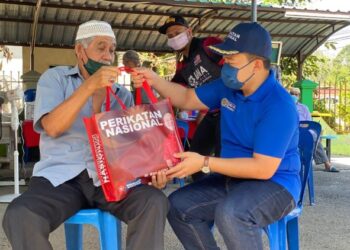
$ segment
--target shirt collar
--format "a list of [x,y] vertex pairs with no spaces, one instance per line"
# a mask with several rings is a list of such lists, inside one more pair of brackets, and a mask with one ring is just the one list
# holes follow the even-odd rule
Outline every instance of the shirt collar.
[[262,100],[270,91],[271,89],[277,82],[274,76],[274,72],[271,70],[270,69],[268,77],[266,79],[259,87],[254,93],[246,97],[243,95],[242,91],[237,91],[236,94],[239,98],[245,101],[253,101],[258,102]]
[[75,66],[68,69],[67,70],[65,74],[65,75],[70,76],[70,75],[74,75],[78,74],[82,77],[80,73],[80,71],[78,65]]

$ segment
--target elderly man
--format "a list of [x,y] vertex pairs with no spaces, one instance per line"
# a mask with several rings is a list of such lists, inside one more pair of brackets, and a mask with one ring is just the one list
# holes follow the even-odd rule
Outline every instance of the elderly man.
[[[105,88],[110,85],[127,106],[133,105],[131,93],[124,88],[114,83],[118,75],[117,67],[110,66],[113,62],[115,57],[116,37],[111,27],[107,22],[95,21],[89,21],[79,26],[76,38],[75,51],[78,64],[74,67],[57,67],[47,70],[41,77],[38,83],[34,122],[35,130],[41,134],[40,148],[41,152],[41,160],[34,166],[33,176],[29,184],[28,190],[10,204],[7,209],[3,221],[3,228],[14,250],[39,250],[53,249],[48,239],[49,234],[67,219],[83,208],[99,208],[109,212],[128,224],[126,249],[163,249],[163,235],[168,207],[167,197],[159,189],[165,186],[165,174],[160,172],[152,178],[152,185],[143,185],[135,187],[123,201],[110,203],[106,201],[97,176],[82,118],[90,116],[105,109]],[[115,100],[110,104],[114,108],[119,108]]]
[[[316,149],[314,153],[313,158],[315,162],[317,165],[322,164],[324,164],[325,170],[327,172],[339,172],[339,170],[334,167],[331,163],[327,156],[326,152],[325,152],[322,144],[320,140],[316,146]],[[290,89],[290,93],[296,104],[299,116],[299,120],[302,121],[310,121],[312,120],[310,112],[307,106],[299,102],[300,96],[300,89],[298,88],[294,88],[294,87]]]
[[218,249],[217,245],[211,231],[210,225],[214,222],[222,235],[228,249],[262,249],[261,229],[284,216],[294,208],[300,192],[300,180],[299,176],[300,162],[298,151],[298,115],[294,104],[288,92],[279,84],[270,68],[271,40],[269,33],[257,23],[242,23],[233,28],[223,43],[209,47],[217,53],[223,55],[225,61],[220,78],[194,90],[170,83],[159,77],[153,72],[145,69],[139,69],[133,75],[137,87],[146,79],[162,95],[170,98],[174,106],[186,109],[221,109],[221,158],[190,152],[176,154],[184,160],[167,171],[168,178],[182,178],[197,172],[211,173],[210,175],[175,191],[169,198],[171,205],[168,219],[176,234],[186,249]]

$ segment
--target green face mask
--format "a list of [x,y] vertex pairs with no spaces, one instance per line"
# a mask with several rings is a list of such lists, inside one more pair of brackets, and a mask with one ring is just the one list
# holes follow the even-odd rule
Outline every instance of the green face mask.
[[84,63],[84,68],[86,69],[90,76],[91,75],[92,75],[103,66],[109,66],[106,64],[104,64],[93,60],[89,58],[88,57],[88,61],[85,65]]

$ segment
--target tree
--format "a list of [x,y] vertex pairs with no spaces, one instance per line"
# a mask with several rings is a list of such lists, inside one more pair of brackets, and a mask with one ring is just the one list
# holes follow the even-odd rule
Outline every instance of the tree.
[[347,45],[340,51],[334,60],[334,63],[340,66],[350,67],[350,45]]
[[[320,76],[325,77],[329,72],[329,66],[328,64],[329,58],[321,54],[316,54],[308,57],[305,61],[303,67],[303,77],[317,82],[321,81]],[[297,70],[298,66],[296,58],[287,57],[283,57],[281,60],[282,78],[282,82],[285,87],[289,87],[297,81]]]

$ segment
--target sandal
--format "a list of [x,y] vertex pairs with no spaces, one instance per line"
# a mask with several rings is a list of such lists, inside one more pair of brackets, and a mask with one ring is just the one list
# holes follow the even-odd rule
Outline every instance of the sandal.
[[341,172],[338,170],[333,166],[332,166],[328,169],[323,170],[326,172]]

